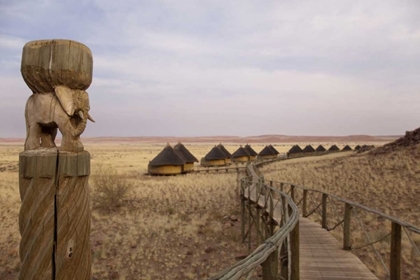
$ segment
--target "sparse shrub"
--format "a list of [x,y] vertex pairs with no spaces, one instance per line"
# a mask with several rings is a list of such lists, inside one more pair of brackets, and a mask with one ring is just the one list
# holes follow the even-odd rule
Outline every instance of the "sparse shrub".
[[96,208],[105,211],[116,211],[122,206],[126,203],[130,196],[133,186],[128,179],[118,175],[116,171],[109,166],[105,167],[101,166],[95,176],[93,180],[93,192],[92,197],[94,208]]

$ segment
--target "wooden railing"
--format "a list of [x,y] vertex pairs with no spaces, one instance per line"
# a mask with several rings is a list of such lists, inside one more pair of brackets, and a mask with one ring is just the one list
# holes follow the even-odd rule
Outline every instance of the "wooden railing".
[[[270,185],[288,194],[300,209],[302,216],[306,218],[315,213],[319,213],[320,223],[323,228],[329,231],[335,230],[341,226],[342,230],[343,250],[352,250],[354,247],[351,241],[351,237],[354,230],[352,230],[352,222],[360,226],[362,232],[365,237],[366,243],[357,247],[357,249],[370,246],[374,251],[386,273],[388,279],[396,280],[408,278],[402,278],[402,238],[404,233],[412,247],[413,254],[417,255],[417,259],[420,260],[420,250],[411,234],[417,235],[420,239],[420,228],[399,219],[358,203],[321,191],[300,186],[292,183],[268,181]],[[375,241],[369,236],[358,211],[375,215],[379,220],[386,221],[391,222],[389,233],[379,237]],[[390,244],[387,258],[389,258],[387,266],[383,255],[375,248],[375,244],[389,237],[390,239]],[[420,263],[416,263],[411,267],[414,271],[415,277],[420,277]],[[330,228],[328,223],[335,214],[335,224]],[[342,205],[342,211],[334,204],[338,203]],[[330,203],[332,207],[332,211],[328,211],[328,204]],[[313,209],[308,209],[311,201]]]
[[[411,235],[415,234],[420,238],[420,228],[374,209],[329,193],[300,186],[292,183],[269,181],[264,182],[264,178],[257,167],[282,159],[275,160],[251,163],[246,167],[247,177],[241,179],[240,193],[241,197],[241,230],[243,242],[247,242],[248,250],[251,251],[252,229],[254,229],[257,241],[261,242],[261,245],[244,259],[209,279],[240,279],[244,277],[251,278],[258,266],[262,265],[262,276],[264,280],[271,279],[299,279],[299,223],[298,219],[300,214],[306,218],[319,213],[319,222],[324,229],[331,231],[342,228],[342,244],[344,250],[352,250],[371,247],[380,261],[386,273],[386,279],[398,280],[403,279],[402,259],[402,240],[404,235],[411,245],[413,254],[420,260],[420,251],[419,246]],[[389,233],[374,239],[368,234],[361,215],[363,213],[373,214],[382,220],[391,223]],[[352,245],[352,236],[355,232],[354,228],[355,224],[360,226],[362,232],[365,237],[365,244],[357,246]],[[375,248],[375,244],[390,237],[389,253],[386,257]],[[412,267],[414,275],[412,279],[420,279],[420,263],[414,263]],[[330,216],[336,216],[333,226],[328,225],[333,220]],[[341,211],[337,208],[336,203],[342,204]],[[273,230],[276,226],[280,227],[277,231]]]
[[[241,229],[243,241],[248,240],[248,249],[251,250],[251,240],[253,227],[255,229],[256,235],[256,241],[262,243],[257,248],[244,259],[238,262],[231,267],[210,278],[211,279],[240,279],[245,276],[247,280],[254,274],[257,267],[262,266],[262,276],[264,280],[273,279],[278,279],[280,274],[284,279],[299,280],[299,210],[297,206],[288,195],[265,184],[258,175],[255,164],[251,163],[246,167],[248,177],[242,178],[240,191],[241,199]],[[283,262],[284,266],[278,267],[279,255],[285,260],[290,260]],[[277,225],[279,229],[275,231]]]

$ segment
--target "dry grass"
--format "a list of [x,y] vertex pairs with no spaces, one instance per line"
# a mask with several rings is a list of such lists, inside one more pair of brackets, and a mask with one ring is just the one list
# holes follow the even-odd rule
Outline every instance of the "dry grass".
[[[359,203],[399,218],[420,227],[420,166],[418,162],[420,155],[420,146],[408,149],[402,149],[389,154],[377,156],[358,155],[351,152],[335,154],[323,157],[303,158],[273,164],[263,168],[262,172],[267,180],[289,182],[310,188],[318,189]],[[390,233],[391,223],[383,218],[357,209],[353,216],[359,215],[362,224],[357,223],[357,218],[353,218],[351,227],[353,247],[359,247],[369,243],[368,238],[372,241],[380,239]],[[420,279],[420,258],[403,231],[403,279]],[[385,270],[379,260],[372,247],[368,246],[354,251],[373,272],[382,279],[385,279]],[[342,219],[344,210],[343,204],[328,198],[329,227],[333,227]],[[375,245],[388,267],[389,261],[390,239],[387,237]],[[317,204],[321,202],[321,196],[317,194],[311,194],[309,200],[309,210],[314,209]],[[342,235],[342,229],[340,225],[331,233],[341,241]],[[320,222],[319,210],[313,214],[311,218]],[[415,242],[420,245],[420,235],[411,234]],[[297,194],[297,202],[303,196],[300,190]],[[362,227],[366,230],[369,237],[364,234]]]
[[[111,180],[123,181],[134,187],[117,204],[116,211],[101,211],[95,208],[92,213],[92,229],[93,271],[95,279],[202,279],[236,262],[235,256],[246,253],[245,246],[239,242],[240,234],[240,222],[231,222],[227,216],[238,214],[237,174],[201,174],[172,177],[146,177],[147,163],[166,145],[162,144],[108,144],[104,145],[84,145],[92,155],[92,174],[90,179],[93,199],[98,193],[103,167],[112,166]],[[345,157],[351,153],[341,153],[319,158],[297,159],[266,167],[263,172],[266,178],[280,179],[316,188],[324,189],[400,217],[418,225],[420,210],[415,198],[420,196],[418,188],[408,186],[419,186],[419,167],[415,160],[420,155],[417,149],[414,154],[396,153],[385,158]],[[18,229],[18,216],[20,204],[17,167],[18,153],[22,150],[21,146],[0,146],[0,216],[2,228],[0,232],[0,277],[16,275],[20,268],[18,253],[20,237]],[[205,155],[214,144],[186,144],[187,148],[199,159]],[[372,234],[377,237],[388,232],[376,226],[377,217],[363,217],[374,230]],[[291,147],[287,143],[274,146],[281,152],[285,152]],[[405,254],[405,262],[417,260],[411,249],[410,254]],[[226,148],[232,152],[239,148],[238,144],[226,144]],[[368,252],[363,251],[359,256],[369,263]],[[354,240],[363,244],[362,235],[354,234]],[[254,149],[258,152],[265,146],[253,144]],[[369,268],[379,270],[372,261]],[[383,248],[389,247],[385,239]],[[410,250],[405,240],[406,249]]]
[[[237,185],[237,174],[202,174],[173,177],[152,177],[143,175],[147,168],[147,164],[165,145],[98,145],[86,148],[92,155],[91,195],[93,204],[91,237],[93,254],[93,274],[96,279],[201,279],[215,273],[237,261],[234,257],[246,253],[245,246],[239,242],[240,234],[240,226],[238,221],[230,221],[228,217],[238,214],[239,204]],[[0,278],[14,279],[20,267],[18,252],[20,237],[18,226],[18,217],[20,204],[17,165],[21,146],[0,146],[0,206],[2,230],[0,234]],[[122,187],[131,185],[116,203],[99,198],[109,191],[103,189],[122,182]],[[213,145],[186,146],[198,157],[203,156]],[[102,207],[96,208],[98,202],[106,205],[113,204],[111,211],[103,211]],[[117,190],[110,191],[115,194]]]

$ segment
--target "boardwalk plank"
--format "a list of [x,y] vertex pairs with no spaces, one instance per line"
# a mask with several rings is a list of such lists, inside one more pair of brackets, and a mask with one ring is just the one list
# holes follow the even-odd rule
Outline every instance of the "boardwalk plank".
[[343,250],[337,240],[328,232],[318,224],[304,218],[300,218],[300,275],[302,280],[317,280],[326,279],[330,280],[337,279],[341,280],[346,279],[377,280],[378,278],[372,274],[369,270],[355,255],[348,251]]

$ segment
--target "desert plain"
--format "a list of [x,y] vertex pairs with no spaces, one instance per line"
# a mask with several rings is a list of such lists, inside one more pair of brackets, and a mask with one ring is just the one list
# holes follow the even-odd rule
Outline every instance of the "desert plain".
[[[89,180],[91,197],[92,220],[91,243],[94,279],[204,279],[230,266],[248,254],[246,246],[241,242],[240,229],[240,204],[238,181],[244,174],[234,172],[228,173],[206,173],[156,177],[147,175],[147,164],[169,143],[174,146],[180,140],[199,160],[215,145],[222,143],[230,152],[234,152],[239,146],[248,143],[258,152],[267,144],[272,144],[281,153],[286,153],[292,145],[298,144],[302,147],[308,144],[329,146],[336,143],[341,149],[345,145],[353,146],[366,144],[380,146],[398,138],[394,136],[386,137],[355,136],[351,137],[277,137],[268,135],[248,138],[228,137],[178,138],[174,137],[112,138],[83,138],[85,150],[90,151],[92,172]],[[266,180],[289,182],[311,188],[322,190],[373,208],[415,225],[420,226],[420,145],[413,145],[375,155],[370,153],[342,152],[316,157],[306,157],[277,162],[266,166],[261,170]],[[18,225],[20,202],[18,182],[18,155],[23,149],[23,139],[0,139],[0,219],[1,223],[0,240],[0,279],[15,279],[20,270],[19,249],[20,236]],[[359,219],[354,219],[352,239],[355,248],[353,252],[381,279],[385,279],[387,272],[378,257],[378,252],[386,262],[389,257],[389,222],[377,216],[359,211]],[[416,250],[420,244],[420,236],[412,235],[413,244],[407,238],[403,239],[403,267],[404,279],[420,279],[420,258]],[[344,206],[331,200],[328,211],[335,214],[327,220],[332,226],[338,222]],[[339,226],[331,232],[339,241],[343,234]],[[368,242],[366,236],[372,240],[383,239],[374,246],[363,246]],[[314,207],[318,197],[314,195],[309,206]],[[319,221],[316,211],[310,218]]]

